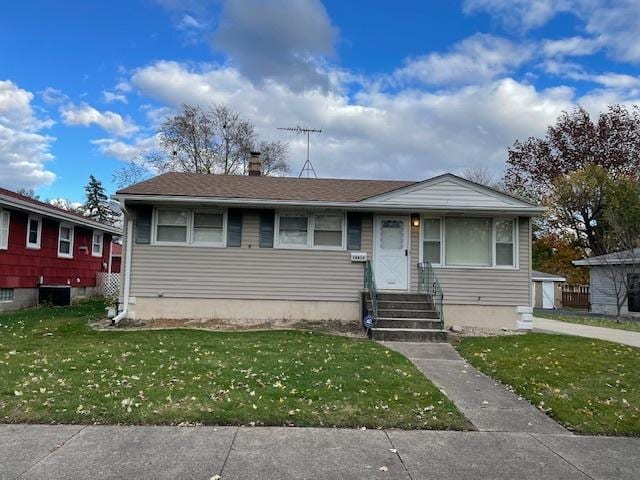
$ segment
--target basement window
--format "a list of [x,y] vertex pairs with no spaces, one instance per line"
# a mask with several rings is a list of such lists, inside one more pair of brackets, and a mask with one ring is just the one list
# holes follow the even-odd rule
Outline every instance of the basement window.
[[0,302],[3,303],[13,302],[14,300],[14,289],[10,288],[0,288]]

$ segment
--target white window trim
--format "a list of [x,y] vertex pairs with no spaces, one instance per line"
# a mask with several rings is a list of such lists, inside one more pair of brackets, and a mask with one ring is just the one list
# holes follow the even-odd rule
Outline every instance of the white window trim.
[[[175,207],[155,207],[153,210],[152,221],[151,244],[161,246],[196,247],[219,248],[227,248],[227,225],[228,213],[226,209],[213,209],[199,208],[195,209]],[[161,241],[157,239],[158,215],[158,210],[174,210],[187,212],[187,222],[186,226],[187,230],[186,238],[186,242],[173,242]],[[194,228],[194,213],[221,213],[223,216],[223,242],[196,242],[194,239],[193,227]]]
[[[73,258],[73,252],[75,235],[74,226],[70,224],[63,222],[59,224],[58,238],[57,241],[57,256],[60,258]],[[60,252],[61,232],[62,228],[69,228],[70,232],[70,237],[69,241],[70,245],[69,253],[68,254]]]
[[[280,249],[301,250],[341,251],[346,251],[347,225],[346,216],[345,212],[307,212],[285,211],[277,211],[275,216],[274,229],[274,248]],[[342,218],[342,240],[340,246],[314,246],[315,217],[316,215],[340,215]],[[307,243],[304,245],[281,244],[279,239],[280,219],[281,214],[283,216],[298,216],[307,218]]]
[[[31,249],[39,250],[41,247],[42,223],[42,217],[38,215],[30,214],[28,216],[26,234],[26,248]],[[37,235],[37,239],[36,243],[30,243],[29,241],[30,227],[31,221],[38,221]]]
[[[493,258],[493,267],[496,269],[505,269],[509,270],[518,269],[518,249],[516,248],[517,240],[517,231],[518,233],[517,223],[518,219],[513,217],[493,217],[492,222],[493,226],[492,230],[493,250],[492,254]],[[497,220],[512,220],[512,246],[513,250],[512,255],[513,261],[513,265],[497,265],[497,241],[496,226]]]
[[[0,207],[0,250],[8,250],[11,220],[11,214],[9,210],[4,210]],[[3,220],[4,214],[6,212],[8,222],[6,226],[6,245],[3,245],[2,238],[3,233],[2,233],[5,228]]]
[[[199,246],[225,248],[227,243],[227,213],[225,210],[217,209],[195,209],[191,211],[191,228],[188,229],[191,237],[190,245]],[[222,227],[222,241],[218,242],[211,242],[195,241],[195,214],[197,213],[222,214],[223,218]]]
[[[99,231],[94,230],[92,234],[91,251],[92,256],[95,257],[101,257],[103,256],[104,248],[104,233]],[[100,253],[94,253],[95,237],[97,234],[100,238]]]
[[[483,266],[473,265],[446,265],[445,254],[445,247],[446,233],[445,220],[448,216],[420,215],[419,240],[419,256],[420,262],[424,262],[424,219],[440,219],[440,264],[433,264],[434,267],[445,269],[466,269],[489,270],[519,270],[519,252],[518,231],[519,233],[518,217],[510,217],[494,216],[478,215],[478,217],[487,218],[491,218],[492,226],[492,264]],[[513,223],[513,253],[514,265],[496,265],[496,220],[511,220]],[[475,216],[469,215],[461,218],[471,218]],[[449,218],[459,218],[455,217],[449,216]]]
[[12,298],[9,300],[1,300],[0,298],[0,303],[11,303],[15,302],[15,288],[8,288],[2,287],[4,288],[0,288],[0,290],[8,290],[12,291]]
[[443,221],[444,217],[429,215],[423,215],[420,217],[419,238],[419,256],[420,262],[424,262],[424,221],[429,220],[438,219],[440,222],[440,232],[439,230],[440,238],[440,263],[432,263],[432,266],[436,267],[440,267],[444,265],[444,230]]

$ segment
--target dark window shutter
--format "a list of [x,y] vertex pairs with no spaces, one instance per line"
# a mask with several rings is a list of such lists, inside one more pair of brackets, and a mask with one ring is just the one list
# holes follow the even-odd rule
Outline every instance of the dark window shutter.
[[240,247],[242,239],[242,225],[243,219],[242,210],[230,209],[227,214],[227,247]]
[[357,213],[349,213],[347,216],[347,250],[361,250],[362,225],[362,216]]
[[274,239],[274,217],[275,215],[273,211],[261,211],[260,214],[259,237],[259,244],[260,248],[272,248]]
[[140,244],[149,244],[151,240],[152,216],[152,211],[151,207],[138,207],[136,210],[134,228],[135,243]]

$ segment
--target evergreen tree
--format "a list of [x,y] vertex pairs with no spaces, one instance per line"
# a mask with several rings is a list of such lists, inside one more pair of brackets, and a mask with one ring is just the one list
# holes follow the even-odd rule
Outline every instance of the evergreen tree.
[[114,215],[109,205],[108,198],[101,182],[92,175],[90,175],[89,182],[85,187],[86,201],[83,207],[85,211],[85,215],[97,221],[105,223],[112,223],[114,219]]

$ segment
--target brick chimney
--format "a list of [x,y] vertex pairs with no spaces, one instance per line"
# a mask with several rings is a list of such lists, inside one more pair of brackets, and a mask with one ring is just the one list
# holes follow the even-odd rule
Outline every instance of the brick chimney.
[[254,151],[250,152],[250,156],[248,168],[248,176],[260,176],[261,174],[262,162],[260,158],[260,152]]

